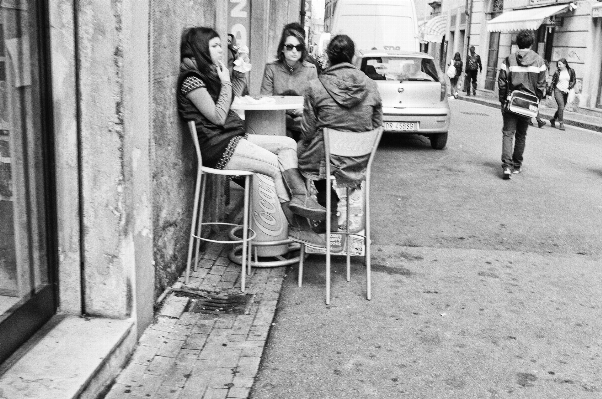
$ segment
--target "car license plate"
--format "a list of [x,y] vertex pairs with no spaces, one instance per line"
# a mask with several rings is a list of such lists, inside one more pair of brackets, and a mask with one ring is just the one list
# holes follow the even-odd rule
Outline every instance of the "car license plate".
[[417,131],[418,129],[418,122],[384,122],[384,130],[387,131]]

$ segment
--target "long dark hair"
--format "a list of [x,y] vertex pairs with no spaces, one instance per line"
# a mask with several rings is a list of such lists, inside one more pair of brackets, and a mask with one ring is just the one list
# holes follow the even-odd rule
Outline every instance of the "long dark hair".
[[570,68],[568,62],[565,58],[561,58],[556,62],[558,63],[562,63],[566,66],[567,72]]
[[283,52],[286,40],[290,36],[295,37],[304,48],[302,52],[300,57],[299,62],[303,62],[306,58],[307,54],[307,48],[305,44],[305,40],[303,35],[295,29],[288,28],[283,29],[279,44],[278,43],[276,58],[281,62],[285,62],[285,57]]
[[221,88],[221,82],[217,74],[215,66],[211,58],[209,48],[209,41],[216,37],[220,36],[214,29],[205,27],[194,27],[185,31],[182,37],[181,46],[181,60],[188,58],[195,60],[198,70],[201,74],[201,78],[205,84],[209,93],[213,96],[218,95]]
[[461,57],[460,52],[456,52],[454,56],[454,61],[461,61]]
[[341,34],[333,37],[329,43],[327,47],[326,53],[329,59],[330,65],[335,65],[343,62],[352,63],[352,60],[355,53],[355,45],[353,41],[350,37],[346,35]]

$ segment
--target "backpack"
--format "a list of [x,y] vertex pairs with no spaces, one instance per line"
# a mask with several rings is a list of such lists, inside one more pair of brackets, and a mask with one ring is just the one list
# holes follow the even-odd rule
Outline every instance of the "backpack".
[[466,69],[469,70],[476,70],[478,69],[477,58],[478,55],[475,54],[474,56],[469,55],[467,58],[467,65]]

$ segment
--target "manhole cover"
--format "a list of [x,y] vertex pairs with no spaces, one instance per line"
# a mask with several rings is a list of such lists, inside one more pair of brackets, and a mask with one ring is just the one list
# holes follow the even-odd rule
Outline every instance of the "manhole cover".
[[194,313],[213,314],[225,313],[226,314],[247,314],[248,312],[254,295],[248,294],[221,292],[212,292],[187,288],[182,288],[174,291],[175,296],[182,296],[191,298],[185,311]]

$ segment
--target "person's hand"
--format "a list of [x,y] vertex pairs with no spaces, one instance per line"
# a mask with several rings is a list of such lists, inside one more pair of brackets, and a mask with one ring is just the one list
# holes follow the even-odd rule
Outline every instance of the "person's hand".
[[502,116],[505,112],[506,108],[506,102],[501,102],[501,110]]
[[221,61],[216,65],[217,73],[217,74],[219,78],[222,83],[230,82],[230,74],[228,69]]

